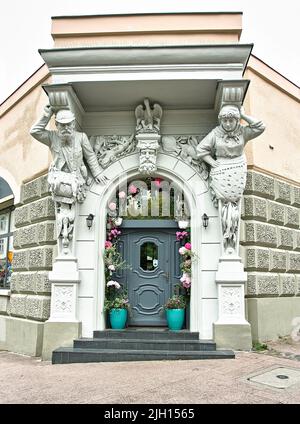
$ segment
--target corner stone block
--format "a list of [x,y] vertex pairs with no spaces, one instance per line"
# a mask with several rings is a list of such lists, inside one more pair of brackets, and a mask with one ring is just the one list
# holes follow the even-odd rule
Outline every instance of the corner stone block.
[[21,237],[20,237],[21,235],[20,230],[15,230],[13,234],[13,248],[16,249],[20,249],[21,247]]
[[29,272],[23,272],[21,273],[13,273],[12,278],[12,280],[14,276],[15,280],[14,287],[14,291],[24,293],[30,293],[30,292],[34,293],[36,288],[36,282],[33,274]]
[[294,231],[286,228],[278,227],[277,228],[277,241],[278,239],[277,247],[281,249],[283,249],[292,250],[294,246]]
[[300,210],[297,208],[291,207],[287,207],[285,208],[284,225],[291,228],[299,229],[299,216]]
[[280,277],[280,295],[283,296],[285,295],[294,296],[296,292],[296,279],[295,275],[285,275],[281,274]]
[[45,222],[37,224],[37,239],[39,244],[52,244],[57,243],[55,222],[51,222]]
[[276,226],[262,223],[257,223],[245,221],[241,227],[241,236],[242,234],[244,244],[253,244],[261,246],[272,247],[277,247],[277,235]]
[[279,296],[279,278],[278,274],[264,273],[252,273],[248,274],[248,278],[247,289],[247,295],[256,296],[254,297],[265,296]]
[[257,294],[256,278],[256,274],[252,274],[248,273],[247,277],[246,292],[245,294],[248,296],[258,295]]
[[300,207],[300,187],[292,186],[291,193],[291,203],[293,206]]
[[300,275],[296,275],[295,278],[296,276],[296,295],[299,296],[300,296]]
[[30,224],[30,209],[29,205],[26,205],[16,208],[15,213],[15,224],[16,228],[26,225]]
[[252,171],[248,171],[246,185],[245,190],[245,194],[254,194],[258,196],[270,199],[274,199],[275,192],[274,191],[274,178]]
[[10,286],[11,293],[17,292],[18,291],[19,277],[20,273],[16,272],[13,272],[11,277]]
[[287,252],[284,251],[272,250],[270,252],[270,266],[269,270],[271,271],[282,272],[286,272],[287,270]]
[[42,199],[41,199],[31,204],[30,205],[30,218],[32,222],[36,222],[41,221],[47,219],[55,219],[55,210],[54,203],[51,197],[47,197]]
[[23,203],[27,203],[34,200],[39,199],[41,196],[41,180],[42,179],[38,178],[34,180],[24,184],[22,187],[22,196],[21,198]]
[[18,230],[20,239],[21,247],[24,248],[36,245],[38,244],[37,231],[37,230],[36,226],[34,226],[30,225],[32,226],[27,226]]
[[257,220],[266,221],[267,219],[267,201],[264,199],[258,197],[252,196],[244,196],[243,201],[243,209],[242,218],[246,220],[246,219]]
[[291,203],[291,187],[289,184],[276,180],[275,181],[275,186],[274,184],[275,192],[275,200],[282,203],[289,204]]
[[50,187],[48,181],[48,174],[44,175],[45,176],[40,177],[41,185],[41,196],[49,195],[50,193]]
[[12,266],[13,270],[16,271],[27,270],[29,265],[29,252],[25,250],[21,250],[23,251],[16,251],[14,254]]
[[42,293],[49,294],[51,291],[51,284],[49,281],[49,273],[47,272],[38,272],[35,274],[36,282],[36,293],[40,294]]
[[294,250],[299,251],[300,251],[300,231],[293,231],[294,243]]
[[53,257],[53,248],[51,247],[40,247],[42,248],[33,249],[29,250],[29,269],[33,270],[36,269],[52,269]]
[[273,225],[266,224],[260,223],[256,223],[255,226],[255,243],[259,245],[264,246],[276,247],[277,245],[277,234],[276,227]]
[[0,314],[3,315],[7,315],[8,305],[9,305],[10,297],[8,296],[0,296]]
[[274,202],[269,201],[267,205],[267,218],[268,222],[279,225],[283,225],[284,224],[285,216],[285,208],[284,206]]
[[300,253],[289,252],[288,255],[288,272],[299,273],[300,273]]
[[12,294],[10,298],[10,302],[8,310],[8,313],[13,316],[24,317],[26,317],[26,303],[27,295],[19,294]]
[[259,295],[268,296],[278,296],[279,294],[279,275],[277,274],[257,274],[257,279],[258,293]]
[[46,296],[28,295],[26,301],[26,317],[30,319],[43,320],[43,321],[48,319],[50,315],[50,297]]
[[268,271],[269,270],[269,266],[270,258],[269,249],[257,248],[252,247],[246,249],[246,269],[247,271],[254,270]]

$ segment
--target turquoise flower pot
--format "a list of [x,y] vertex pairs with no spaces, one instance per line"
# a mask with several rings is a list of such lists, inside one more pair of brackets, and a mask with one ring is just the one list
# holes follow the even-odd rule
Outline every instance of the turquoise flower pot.
[[183,326],[185,315],[185,309],[166,309],[166,314],[168,326],[170,330],[181,330]]
[[112,329],[124,329],[126,324],[127,318],[127,309],[111,309],[109,312],[109,314],[111,326]]

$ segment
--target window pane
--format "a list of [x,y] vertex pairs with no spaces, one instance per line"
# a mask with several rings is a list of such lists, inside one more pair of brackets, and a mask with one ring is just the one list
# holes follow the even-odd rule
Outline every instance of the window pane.
[[147,242],[142,245],[140,249],[140,265],[143,270],[147,271],[151,271],[155,269],[158,265],[158,248],[156,244],[152,242]]
[[0,241],[0,259],[4,259],[6,258],[7,248],[7,238],[1,238]]
[[0,259],[0,288],[5,288],[6,286],[7,267],[6,258],[4,259]]
[[9,214],[3,214],[1,215],[0,216],[0,234],[3,234],[8,233],[8,226]]

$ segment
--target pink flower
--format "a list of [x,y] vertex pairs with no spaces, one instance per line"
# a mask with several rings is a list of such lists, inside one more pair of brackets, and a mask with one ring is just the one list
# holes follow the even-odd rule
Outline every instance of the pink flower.
[[181,282],[184,283],[188,277],[188,274],[184,273],[183,273],[182,277],[180,279]]
[[111,202],[111,204],[110,202],[108,206],[109,208],[109,209],[113,211],[116,210],[116,203],[115,202]]
[[180,255],[184,255],[187,251],[187,249],[186,248],[182,246],[182,247],[179,248],[179,253]]
[[156,178],[154,181],[155,186],[159,188],[162,181],[162,179],[160,178]]
[[191,243],[187,242],[189,243],[186,243],[184,247],[188,250],[191,250]]
[[108,249],[106,248],[111,248],[112,246],[112,245],[111,241],[105,241],[105,248]]
[[138,189],[137,188],[137,187],[132,184],[132,185],[129,186],[129,190],[128,188],[130,194],[136,194]]
[[184,288],[190,288],[191,286],[191,280],[190,279],[186,279],[183,283],[184,284],[182,284]]
[[118,282],[111,280],[108,282],[107,283],[107,287],[115,287],[116,289],[120,289],[121,286],[120,285]]
[[126,198],[126,193],[123,191],[121,191],[121,193],[120,191],[118,195],[120,199],[122,199]]

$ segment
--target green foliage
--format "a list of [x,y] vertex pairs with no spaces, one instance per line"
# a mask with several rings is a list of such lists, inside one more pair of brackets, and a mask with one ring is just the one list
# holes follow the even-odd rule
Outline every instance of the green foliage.
[[104,253],[104,257],[105,271],[106,281],[109,281],[108,280],[112,274],[118,270],[129,268],[129,267],[123,259],[120,253],[118,252],[116,243],[115,245],[114,243],[111,247],[105,249]]
[[121,288],[119,289],[117,295],[115,291],[114,292],[110,292],[109,288],[107,288],[106,299],[105,297],[104,306],[104,311],[108,311],[112,309],[125,309],[129,310],[130,308],[129,301],[126,290],[124,290]]
[[183,295],[174,294],[171,298],[169,298],[164,307],[166,309],[184,309],[186,306],[186,297]]
[[267,345],[263,343],[258,342],[254,342],[253,345],[253,350],[256,351],[263,351],[268,349]]

